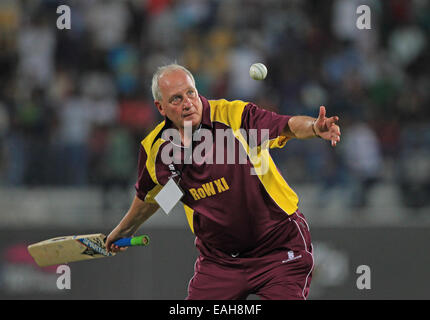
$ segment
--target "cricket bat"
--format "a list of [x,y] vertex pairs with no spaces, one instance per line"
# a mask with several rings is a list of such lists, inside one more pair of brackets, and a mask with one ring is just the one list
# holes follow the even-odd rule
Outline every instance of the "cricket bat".
[[[107,251],[105,245],[106,236],[100,233],[98,234],[78,235],[58,237],[32,244],[28,246],[28,251],[38,265],[42,267],[79,261],[115,256],[116,253]],[[145,235],[120,239],[113,243],[119,247],[138,246],[145,246],[149,244],[149,237]]]

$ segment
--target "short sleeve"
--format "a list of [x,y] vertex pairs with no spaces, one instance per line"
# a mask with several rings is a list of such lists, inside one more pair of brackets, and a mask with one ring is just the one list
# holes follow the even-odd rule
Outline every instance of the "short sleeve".
[[157,189],[157,185],[153,182],[147,169],[147,155],[144,146],[140,145],[138,161],[138,177],[135,186],[136,191],[136,195],[140,200],[148,202],[154,202],[153,198],[156,193]]
[[263,128],[268,134],[269,144],[270,148],[283,148],[288,140],[288,137],[281,135],[285,127],[286,127],[291,116],[287,115],[280,115],[274,112],[263,109],[252,103],[248,103],[245,107],[242,114],[242,121],[241,128],[245,129],[249,137],[250,144],[258,143],[256,145],[261,145],[262,137],[267,139],[267,135],[262,135]]

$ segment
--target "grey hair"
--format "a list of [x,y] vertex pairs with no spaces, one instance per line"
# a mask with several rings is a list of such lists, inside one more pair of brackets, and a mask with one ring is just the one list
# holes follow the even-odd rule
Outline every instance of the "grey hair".
[[181,70],[185,72],[190,78],[192,80],[194,87],[195,85],[195,80],[192,74],[189,70],[182,66],[175,63],[159,67],[158,68],[157,70],[153,75],[151,88],[154,101],[158,101],[162,100],[162,97],[159,86],[159,78],[166,73],[177,70]]

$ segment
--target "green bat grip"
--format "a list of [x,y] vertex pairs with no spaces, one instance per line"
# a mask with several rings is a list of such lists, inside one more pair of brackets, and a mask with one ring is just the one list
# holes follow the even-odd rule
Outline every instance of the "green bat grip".
[[146,235],[140,235],[142,236],[133,237],[130,242],[131,244],[131,246],[145,246],[149,244],[149,237]]

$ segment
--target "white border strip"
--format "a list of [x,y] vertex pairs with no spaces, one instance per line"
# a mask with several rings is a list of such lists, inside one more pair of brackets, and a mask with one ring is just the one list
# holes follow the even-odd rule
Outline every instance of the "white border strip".
[[[310,254],[312,259],[312,266],[309,272],[306,277],[304,285],[302,292],[302,297],[303,295],[304,300],[308,300],[307,299],[304,294],[304,291],[307,285],[308,280],[309,276],[313,270],[314,264],[313,254],[312,253],[308,251],[307,247],[306,242],[302,233],[299,226],[296,221],[292,220],[296,225],[303,240],[305,247],[306,252]],[[311,245],[311,246],[313,250],[312,243]],[[298,217],[297,213],[296,214]]]

